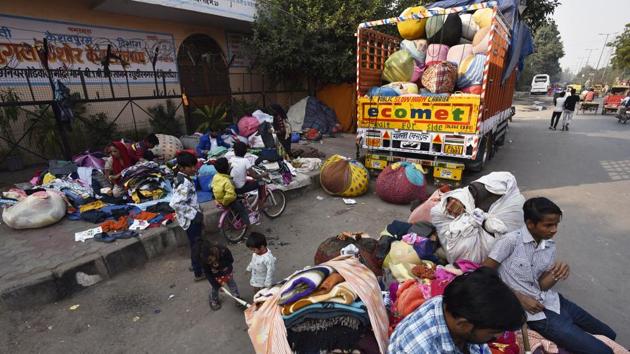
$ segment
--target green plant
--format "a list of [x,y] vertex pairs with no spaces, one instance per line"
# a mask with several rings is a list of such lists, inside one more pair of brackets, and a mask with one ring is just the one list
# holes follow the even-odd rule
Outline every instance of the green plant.
[[13,103],[17,103],[13,106],[7,106],[0,109],[0,133],[3,139],[7,142],[10,147],[18,144],[15,137],[12,125],[16,123],[19,117],[19,108],[17,105],[19,101],[19,96],[11,89],[8,90],[0,92],[0,99],[2,102]]
[[234,121],[239,119],[244,116],[251,115],[255,110],[259,109],[259,104],[256,102],[250,102],[243,99],[233,99],[231,104],[230,111],[231,116]]
[[177,136],[181,136],[181,127],[179,121],[178,121],[180,117],[176,116],[177,112],[177,108],[173,101],[169,99],[170,100],[166,100],[166,105],[160,104],[147,108],[151,116],[149,122],[154,132],[164,134]]
[[81,124],[78,124],[75,130],[77,137],[73,137],[73,141],[82,140],[83,142],[79,148],[79,150],[92,149],[98,149],[103,148],[108,145],[111,141],[115,140],[118,134],[116,123],[110,123],[106,113],[100,112],[101,113],[91,114],[87,119],[80,116],[75,116]]
[[200,108],[196,108],[194,112],[193,111],[193,116],[203,121],[197,128],[197,131],[203,133],[210,130],[215,132],[220,131],[226,128],[230,123],[227,119],[227,106],[223,103],[219,104],[211,107],[206,105]]
[[43,153],[48,156],[61,156],[63,149],[61,145],[61,139],[56,121],[50,105],[38,105],[34,111],[27,111],[27,126],[32,127],[28,135],[30,141]]

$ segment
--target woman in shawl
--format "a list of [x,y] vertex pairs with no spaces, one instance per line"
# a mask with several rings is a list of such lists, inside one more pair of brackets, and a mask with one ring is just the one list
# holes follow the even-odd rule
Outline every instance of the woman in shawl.
[[106,151],[109,156],[106,160],[104,170],[105,177],[113,186],[113,193],[114,197],[118,197],[123,194],[124,189],[121,182],[121,172],[125,169],[133,165],[132,160],[124,143],[117,141],[113,141],[106,149]]

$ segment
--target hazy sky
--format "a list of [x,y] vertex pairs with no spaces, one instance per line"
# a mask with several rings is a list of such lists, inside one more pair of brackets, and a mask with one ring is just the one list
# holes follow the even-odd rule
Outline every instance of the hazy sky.
[[[625,24],[630,22],[630,0],[561,0],[562,4],[556,9],[553,18],[558,25],[560,34],[564,45],[565,55],[560,61],[561,66],[575,72],[580,64],[584,65],[589,55],[588,49],[594,49],[590,54],[589,65],[595,67],[603,47],[605,36],[599,36],[600,33],[622,32]],[[610,48],[606,47],[602,56],[600,67],[604,66],[610,55]],[[609,43],[615,36],[611,35],[608,39]]]

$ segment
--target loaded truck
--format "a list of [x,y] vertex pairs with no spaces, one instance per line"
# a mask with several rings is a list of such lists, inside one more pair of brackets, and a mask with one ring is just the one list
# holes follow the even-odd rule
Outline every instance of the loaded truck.
[[[435,182],[443,182],[458,186],[465,171],[481,171],[499,146],[504,144],[509,121],[515,112],[512,103],[517,73],[514,64],[511,73],[505,69],[509,61],[511,36],[514,31],[518,14],[514,14],[511,21],[504,18],[499,5],[494,1],[452,8],[427,9],[423,14],[366,22],[359,25],[357,33],[357,154],[364,159],[366,167],[373,172],[384,169],[389,164],[400,161],[418,163],[431,170]],[[401,21],[453,13],[470,13],[480,8],[493,8],[493,14],[480,94],[472,94],[457,92],[439,95],[424,93],[391,97],[368,95],[370,88],[381,86],[381,75],[388,56],[400,49],[401,37],[378,31],[378,27],[391,25]]]

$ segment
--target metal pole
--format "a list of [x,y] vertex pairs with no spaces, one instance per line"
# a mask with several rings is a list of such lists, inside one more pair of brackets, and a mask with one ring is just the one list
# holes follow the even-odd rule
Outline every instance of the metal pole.
[[615,32],[611,33],[601,33],[597,35],[602,36],[606,35],[605,36],[605,39],[604,44],[600,53],[600,54],[597,65],[596,70],[598,70],[602,56],[607,44],[607,40],[610,35],[615,34],[617,33]]

